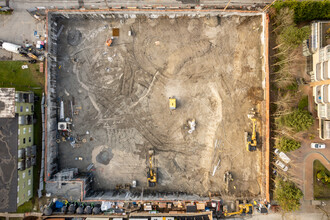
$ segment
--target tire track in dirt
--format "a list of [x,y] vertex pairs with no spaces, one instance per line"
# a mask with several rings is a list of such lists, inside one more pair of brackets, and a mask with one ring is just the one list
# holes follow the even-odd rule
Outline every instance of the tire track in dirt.
[[187,62],[195,58],[204,56],[205,54],[209,53],[212,47],[212,44],[207,40],[203,40],[187,45],[185,45],[179,48],[172,53],[169,57],[167,63],[167,67],[164,73],[165,77],[167,75],[177,74]]

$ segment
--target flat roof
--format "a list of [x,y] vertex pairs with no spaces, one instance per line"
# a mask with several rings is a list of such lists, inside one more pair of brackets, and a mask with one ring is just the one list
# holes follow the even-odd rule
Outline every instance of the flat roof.
[[15,88],[0,88],[0,118],[14,118],[15,116]]
[[18,117],[13,118],[0,118],[0,212],[16,212],[17,206],[17,179],[18,177],[17,166],[18,132]]

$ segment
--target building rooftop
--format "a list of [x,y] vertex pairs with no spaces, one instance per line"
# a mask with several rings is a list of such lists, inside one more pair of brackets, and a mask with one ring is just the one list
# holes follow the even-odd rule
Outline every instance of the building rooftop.
[[0,118],[14,118],[15,116],[15,88],[0,88]]
[[17,157],[18,141],[17,143],[18,135],[17,131],[18,129],[18,117],[13,118],[0,118],[0,212],[15,212],[17,208]]

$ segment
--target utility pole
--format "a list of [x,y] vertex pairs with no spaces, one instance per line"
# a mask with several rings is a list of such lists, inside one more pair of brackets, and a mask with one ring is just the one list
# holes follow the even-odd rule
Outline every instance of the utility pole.
[[263,11],[265,11],[269,9],[269,7],[273,5],[277,0],[274,0],[271,4],[267,5],[263,8]]
[[225,11],[229,5],[231,1],[232,0],[229,0],[224,9],[222,10]]
[[107,0],[104,0],[105,3],[108,9],[110,9],[109,4],[108,6]]

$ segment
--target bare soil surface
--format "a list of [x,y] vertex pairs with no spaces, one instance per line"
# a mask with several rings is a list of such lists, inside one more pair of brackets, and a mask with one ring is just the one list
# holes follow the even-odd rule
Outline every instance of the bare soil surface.
[[[244,137],[244,131],[252,131],[252,125],[246,114],[263,99],[262,74],[261,16],[239,16],[191,18],[187,17],[171,18],[164,16],[157,18],[149,18],[143,15],[135,18],[92,19],[61,19],[57,23],[64,26],[58,42],[59,50],[58,97],[64,101],[66,114],[71,117],[70,101],[73,101],[73,133],[82,140],[78,147],[74,148],[67,142],[60,143],[60,168],[78,167],[83,173],[90,163],[94,163],[95,188],[107,190],[114,189],[116,185],[130,183],[137,179],[137,190],[147,187],[147,156],[149,148],[155,150],[155,165],[158,169],[158,185],[151,190],[166,192],[176,191],[204,195],[210,192],[219,192],[223,195],[244,197],[260,195],[261,168],[261,152],[246,152]],[[225,192],[224,172],[231,171],[234,181],[230,182],[229,191]],[[106,44],[106,40],[112,36],[112,28],[120,28],[119,37],[115,37],[110,48]],[[188,119],[196,119],[196,129],[192,134],[188,134],[187,123]],[[177,100],[177,110],[170,111],[168,98],[174,96]],[[214,167],[217,163],[221,160],[213,176]],[[82,162],[74,158],[79,156],[83,157]],[[261,136],[261,123],[257,128]]]

